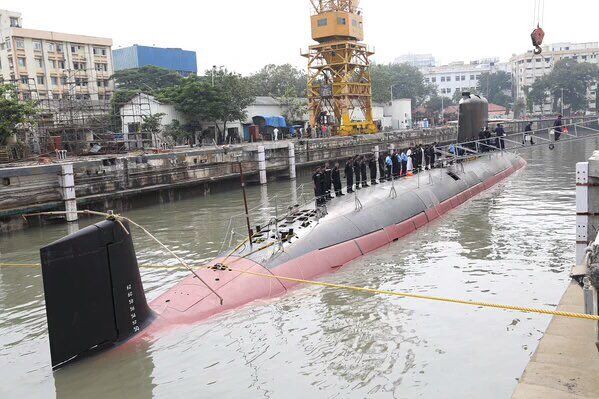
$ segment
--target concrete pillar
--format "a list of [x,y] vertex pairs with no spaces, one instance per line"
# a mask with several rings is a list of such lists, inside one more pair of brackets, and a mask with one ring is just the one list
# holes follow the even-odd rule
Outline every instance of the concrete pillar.
[[59,176],[59,184],[61,188],[62,196],[65,205],[66,217],[67,222],[73,222],[78,220],[77,207],[75,188],[74,179],[73,164],[63,164],[61,167],[61,172]]
[[260,184],[266,184],[267,182],[266,168],[265,147],[263,146],[259,146],[258,149],[258,164],[260,180]]
[[373,150],[375,158],[377,161],[377,163],[380,155],[380,150],[378,145],[376,146],[375,146]]
[[288,146],[289,156],[289,173],[291,181],[296,179],[296,164],[294,142],[289,142]]

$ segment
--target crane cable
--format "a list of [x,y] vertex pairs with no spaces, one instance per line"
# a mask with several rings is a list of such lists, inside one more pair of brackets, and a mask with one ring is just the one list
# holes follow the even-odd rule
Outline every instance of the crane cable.
[[[205,265],[197,267],[201,269],[226,271],[258,277],[309,285],[355,292],[359,292],[405,298],[428,300],[437,302],[458,304],[479,307],[523,312],[577,319],[599,321],[599,315],[594,315],[579,313],[529,307],[509,305],[478,301],[472,301],[461,299],[402,292],[341,284],[331,283],[290,277],[244,270],[233,269],[223,263],[212,266]],[[78,213],[104,216],[109,220],[118,222],[122,225],[121,220],[126,221],[141,229],[146,234],[172,255],[220,299],[222,306],[224,299],[207,284],[196,272],[171,250],[154,236],[147,229],[127,218],[116,214],[91,211],[78,211]],[[26,216],[65,214],[67,212],[44,212]],[[273,244],[261,247],[252,254],[268,248]],[[232,259],[230,264],[234,263],[241,258]],[[16,265],[18,264],[0,264],[1,265]],[[243,259],[251,254],[246,254]]]

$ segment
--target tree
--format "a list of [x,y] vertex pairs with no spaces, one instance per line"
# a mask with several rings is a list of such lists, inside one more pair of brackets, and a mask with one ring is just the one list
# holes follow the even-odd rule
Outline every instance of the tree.
[[375,64],[371,66],[372,96],[374,102],[387,102],[391,100],[391,91],[393,91],[393,98],[412,98],[413,106],[421,106],[427,98],[435,93],[435,86],[425,83],[423,74],[415,67],[407,64]]
[[264,67],[259,71],[249,77],[252,95],[257,96],[264,96],[279,97],[288,96],[305,98],[307,95],[307,78],[306,73],[296,68],[290,64],[279,65],[269,64]]
[[211,80],[192,75],[180,81],[178,85],[163,90],[159,96],[160,100],[174,104],[176,109],[183,113],[190,125],[201,126],[202,122],[208,121],[213,122],[221,137],[225,137],[227,122],[246,119],[246,109],[254,100],[251,91],[251,86],[248,79],[222,68],[215,71],[208,71],[206,75],[214,73],[215,84],[211,85]]
[[162,118],[167,114],[161,113],[157,113],[153,115],[143,116],[142,121],[141,127],[143,132],[150,132],[155,133],[161,131],[161,124]]
[[595,81],[597,82],[599,74],[599,68],[597,65],[584,62],[580,63],[572,59],[564,59],[556,62],[553,70],[546,77],[546,84],[551,95],[553,97],[554,111],[558,111],[558,105],[561,100],[563,91],[563,98],[564,104],[568,104],[572,111],[581,111],[589,109],[587,94],[589,89]]
[[114,79],[117,90],[121,90],[139,92],[144,92],[152,94],[168,87],[176,86],[181,81],[182,77],[175,72],[162,68],[154,66],[145,66],[140,68],[128,69],[115,72],[111,78]]
[[451,105],[455,105],[457,103],[453,99],[446,97],[441,96],[436,93],[425,102],[423,106],[425,110],[425,115],[423,116],[433,120],[438,121],[439,117],[444,109]]
[[509,73],[503,71],[499,71],[494,73],[490,73],[486,72],[481,74],[477,87],[478,92],[485,97],[491,103],[503,106],[509,109],[512,107],[512,98],[511,94],[512,86],[512,79]]
[[543,112],[543,106],[547,100],[549,89],[549,82],[547,77],[538,77],[533,83],[527,90],[527,95],[526,95],[529,111],[533,112],[535,106],[541,106],[541,112]]
[[284,110],[284,115],[283,115],[288,123],[292,123],[295,121],[299,121],[304,119],[304,117],[308,111],[308,105],[305,99],[297,97],[294,92],[292,88],[288,88],[287,92],[282,96],[277,98],[277,100]]
[[527,106],[525,102],[522,98],[518,98],[514,105],[514,117],[515,119],[519,119],[521,117]]
[[31,101],[20,101],[18,97],[16,86],[8,84],[0,84],[0,145],[5,144],[8,137],[17,133],[20,128],[24,125],[32,122],[32,118],[37,112],[35,103]]

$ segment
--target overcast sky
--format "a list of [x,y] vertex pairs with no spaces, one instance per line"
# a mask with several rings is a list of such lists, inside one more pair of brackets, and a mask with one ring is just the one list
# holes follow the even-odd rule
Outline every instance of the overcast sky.
[[[306,62],[300,55],[300,49],[307,48],[310,43],[309,0],[221,0],[171,1],[104,0],[96,2],[57,0],[0,0],[0,8],[18,11],[23,14],[24,27],[28,28],[109,37],[114,40],[114,48],[136,44],[178,47],[197,51],[199,70],[209,69],[212,65],[224,65],[243,74],[250,73],[269,63],[290,63],[303,68]],[[363,0],[360,6],[364,9],[366,42],[375,49],[374,62],[385,63],[404,53],[431,53],[442,63],[493,56],[506,60],[513,54],[525,51],[531,47],[529,35],[533,27],[535,0],[460,0],[456,1],[430,0]],[[547,33],[545,43],[565,41],[599,41],[599,30],[597,23],[599,0],[545,0],[544,28]]]

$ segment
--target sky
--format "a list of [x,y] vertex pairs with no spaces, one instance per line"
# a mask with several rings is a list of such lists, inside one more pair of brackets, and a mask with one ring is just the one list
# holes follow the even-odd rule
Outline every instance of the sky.
[[[311,8],[309,0],[221,0],[171,1],[105,0],[94,2],[63,0],[0,0],[0,8],[22,12],[25,28],[47,30],[113,38],[115,48],[136,44],[176,47],[197,51],[199,71],[222,65],[244,74],[252,73],[269,63],[279,64],[288,63],[303,68],[307,62],[299,54],[310,45],[310,19]],[[460,0],[456,1],[430,0],[362,0],[361,5],[364,14],[365,42],[377,52],[372,59],[378,63],[388,63],[405,53],[432,53],[439,63],[470,60],[487,57],[497,57],[507,61],[512,54],[523,52],[531,48],[530,34],[535,23],[535,0]],[[545,43],[599,41],[597,18],[599,14],[599,0],[545,0],[543,28],[546,32]]]

